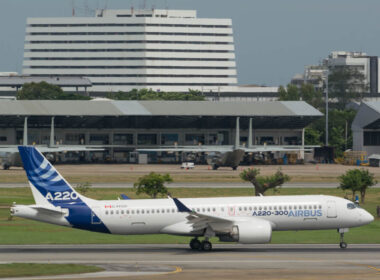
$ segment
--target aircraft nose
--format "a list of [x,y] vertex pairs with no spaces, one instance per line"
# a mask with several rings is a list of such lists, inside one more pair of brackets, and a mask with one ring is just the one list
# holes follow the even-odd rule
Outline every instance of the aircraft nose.
[[363,222],[368,223],[368,224],[374,221],[374,216],[369,213],[370,212],[364,211],[363,216],[362,214],[362,218]]

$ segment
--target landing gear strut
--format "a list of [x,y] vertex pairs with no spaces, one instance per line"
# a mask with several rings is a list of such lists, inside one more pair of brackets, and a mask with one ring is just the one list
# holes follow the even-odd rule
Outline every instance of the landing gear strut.
[[341,249],[345,249],[347,248],[347,244],[348,243],[344,242],[344,233],[349,231],[347,230],[349,229],[338,229],[338,231],[340,234],[340,244],[339,244]]
[[194,250],[211,251],[212,249],[212,244],[207,239],[201,242],[196,238],[195,238],[191,240],[189,244],[191,249]]

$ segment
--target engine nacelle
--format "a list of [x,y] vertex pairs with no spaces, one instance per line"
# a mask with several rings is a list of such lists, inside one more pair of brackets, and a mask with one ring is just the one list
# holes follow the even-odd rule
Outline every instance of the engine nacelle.
[[244,221],[238,222],[233,226],[230,234],[228,235],[220,236],[220,241],[229,241],[229,242],[233,241],[245,244],[253,244],[268,243],[271,241],[272,229],[270,222],[264,220],[258,219],[253,219],[250,221]]

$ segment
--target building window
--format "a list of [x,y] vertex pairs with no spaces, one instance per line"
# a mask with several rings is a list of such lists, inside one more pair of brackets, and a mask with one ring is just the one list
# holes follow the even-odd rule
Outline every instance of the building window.
[[108,145],[109,143],[109,135],[107,134],[91,134],[90,137],[90,144],[104,144]]
[[114,134],[113,140],[113,144],[118,145],[133,145],[133,134]]
[[138,145],[156,145],[157,143],[157,135],[155,134],[138,134]]
[[364,145],[367,146],[380,146],[380,131],[365,131],[364,134]]
[[205,139],[204,134],[186,134],[185,136],[185,140],[186,144],[192,144],[196,145],[200,143],[203,144],[205,143]]
[[4,142],[7,141],[7,137],[5,136],[0,136],[0,142]]
[[163,145],[167,144],[165,145],[172,145],[176,143],[178,143],[178,134],[162,134],[161,137],[161,144]]

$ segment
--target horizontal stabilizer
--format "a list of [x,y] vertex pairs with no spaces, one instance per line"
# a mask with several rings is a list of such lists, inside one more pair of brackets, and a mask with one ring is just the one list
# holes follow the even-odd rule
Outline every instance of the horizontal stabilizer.
[[124,194],[122,194],[120,195],[123,200],[129,200],[132,198],[130,198]]

